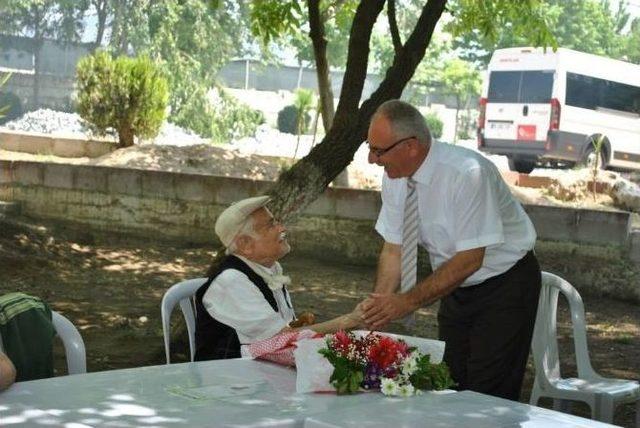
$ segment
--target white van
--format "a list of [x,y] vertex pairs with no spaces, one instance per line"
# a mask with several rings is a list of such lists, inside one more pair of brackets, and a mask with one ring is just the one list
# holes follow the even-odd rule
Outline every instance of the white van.
[[478,148],[484,152],[508,156],[510,170],[528,173],[539,163],[570,166],[581,163],[589,165],[597,161],[593,144],[602,135],[603,143],[599,165],[627,169],[640,169],[640,65],[561,48],[556,51],[531,48],[509,48],[495,51],[490,61],[481,99],[478,135]]

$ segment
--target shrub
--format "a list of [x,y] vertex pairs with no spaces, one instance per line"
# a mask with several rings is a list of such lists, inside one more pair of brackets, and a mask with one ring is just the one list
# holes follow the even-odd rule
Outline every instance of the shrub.
[[191,130],[203,137],[211,138],[214,143],[225,143],[238,138],[254,135],[258,126],[266,121],[262,111],[255,110],[242,103],[219,87],[214,87],[208,96],[205,88],[201,88],[193,95],[189,101],[183,104],[179,112],[171,115],[170,122]]
[[19,117],[24,113],[22,103],[19,97],[12,93],[6,92],[8,93],[0,93],[0,125],[1,125]]
[[[298,119],[299,109],[294,105],[290,105],[283,108],[278,114],[277,123],[278,129],[282,132],[293,134],[298,134]],[[311,121],[311,117],[307,112],[302,117],[300,133],[306,133],[306,132]]]
[[93,131],[103,136],[109,128],[114,128],[118,134],[120,147],[127,147],[134,144],[134,137],[152,138],[157,135],[164,120],[168,99],[168,88],[167,81],[150,59],[145,57],[131,58],[123,56],[114,59],[107,52],[98,52],[80,60],[77,67],[77,88],[78,92],[77,107],[79,115],[88,122]]
[[437,139],[441,138],[443,130],[443,122],[436,113],[433,112],[426,114],[425,119],[429,128],[431,132],[432,138]]

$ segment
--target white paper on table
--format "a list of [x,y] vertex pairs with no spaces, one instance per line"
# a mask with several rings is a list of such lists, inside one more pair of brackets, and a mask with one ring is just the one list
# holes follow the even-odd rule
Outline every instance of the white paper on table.
[[332,392],[336,389],[331,385],[329,380],[333,372],[334,368],[330,362],[322,355],[318,351],[327,346],[325,338],[317,338],[315,339],[305,339],[297,341],[297,347],[294,351],[297,372],[296,383],[296,390],[298,393],[319,392]]

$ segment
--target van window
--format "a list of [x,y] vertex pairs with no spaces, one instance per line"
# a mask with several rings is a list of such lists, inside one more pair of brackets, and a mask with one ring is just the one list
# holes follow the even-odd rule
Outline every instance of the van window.
[[522,72],[518,71],[495,71],[490,73],[489,89],[488,94],[488,101],[492,102],[507,103],[516,103],[518,99],[520,81]]
[[505,103],[549,103],[551,98],[553,83],[554,71],[543,71],[537,70],[535,71],[494,71],[490,73],[488,97],[488,102]]
[[600,95],[600,79],[568,72],[566,74],[566,104],[571,106],[594,110],[599,103]]
[[594,110],[598,107],[625,112],[640,114],[640,88],[625,84],[597,78],[582,75],[574,73],[567,73],[566,90],[566,104],[572,106]]

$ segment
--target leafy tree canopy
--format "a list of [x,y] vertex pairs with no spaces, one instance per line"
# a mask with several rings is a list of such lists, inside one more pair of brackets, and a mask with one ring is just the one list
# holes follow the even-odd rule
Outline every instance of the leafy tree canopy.
[[[630,17],[623,1],[616,12],[612,12],[608,1],[588,0],[545,0],[535,12],[529,16],[518,16],[516,8],[509,7],[509,3],[519,3],[506,0],[495,2],[483,2],[472,0],[456,0],[453,10],[457,17],[448,27],[455,36],[453,47],[459,50],[462,58],[473,62],[481,66],[486,66],[494,49],[506,47],[536,45],[541,45],[542,40],[532,39],[526,35],[515,31],[516,25],[528,21],[541,23],[545,22],[555,38],[557,46],[574,49],[589,53],[619,58],[624,54],[624,38],[622,32]],[[469,25],[469,14],[479,14],[488,20],[475,20],[478,25]],[[496,23],[500,17],[504,18],[503,25],[497,27]],[[496,20],[491,19],[491,13],[495,14]]]

